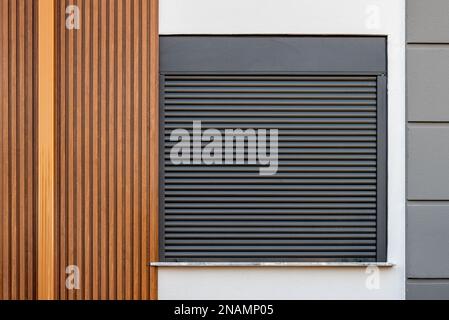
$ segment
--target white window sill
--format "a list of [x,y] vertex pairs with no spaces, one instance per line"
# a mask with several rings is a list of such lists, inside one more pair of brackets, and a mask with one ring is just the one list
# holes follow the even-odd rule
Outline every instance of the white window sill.
[[149,264],[150,266],[159,267],[375,267],[384,268],[389,267],[393,267],[396,265],[394,263],[386,262],[154,262]]

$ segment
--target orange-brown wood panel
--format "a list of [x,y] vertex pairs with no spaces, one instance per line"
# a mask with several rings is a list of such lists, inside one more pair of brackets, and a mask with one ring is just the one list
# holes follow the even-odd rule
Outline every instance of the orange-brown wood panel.
[[20,0],[0,0],[0,163],[0,299],[36,299],[37,262],[37,121],[37,10],[38,1]]
[[[157,120],[151,118],[157,115],[158,102],[157,75],[158,32],[157,27],[157,0],[61,0],[56,2],[55,14],[56,30],[56,183],[55,225],[56,253],[55,298],[64,299],[147,299],[155,297],[156,274],[147,264],[156,257],[151,251],[157,251],[156,237],[150,233],[157,229],[157,209],[158,190],[157,165]],[[71,4],[80,8],[80,29],[66,29],[66,9]],[[66,289],[66,268],[71,265],[78,266],[80,273],[80,288],[71,290]]]
[[38,188],[37,247],[37,299],[48,300],[54,298],[54,257],[55,253],[54,224],[55,215],[54,204],[55,149],[54,96],[54,86],[55,82],[54,73],[54,23],[53,19],[54,5],[54,0],[38,0],[38,15],[39,19],[38,30],[38,70],[38,112]]

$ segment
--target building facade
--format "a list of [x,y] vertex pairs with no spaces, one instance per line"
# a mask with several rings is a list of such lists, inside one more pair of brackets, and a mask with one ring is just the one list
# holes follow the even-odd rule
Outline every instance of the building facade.
[[1,84],[0,299],[445,299],[449,298],[449,248],[447,198],[447,85],[449,57],[446,51],[447,1],[389,0],[244,0],[159,0],[0,0],[1,33]]

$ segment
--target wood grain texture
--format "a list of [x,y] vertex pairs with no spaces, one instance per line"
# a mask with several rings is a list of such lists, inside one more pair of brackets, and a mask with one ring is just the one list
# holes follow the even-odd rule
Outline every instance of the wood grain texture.
[[[62,0],[56,2],[55,14],[56,28],[56,214],[55,225],[56,252],[55,299],[150,299],[150,285],[153,298],[157,274],[147,264],[158,256],[150,255],[150,250],[157,252],[156,235],[149,233],[157,231],[157,204],[158,175],[157,171],[158,119],[153,119],[157,114],[158,103],[157,72],[157,0]],[[80,30],[65,29],[67,5],[77,5],[80,9]],[[66,266],[77,265],[80,271],[80,290],[66,290]]]
[[37,297],[36,287],[37,275],[37,229],[37,107],[37,50],[38,46],[37,29],[38,1],[18,0],[0,0],[0,188],[0,300],[9,299],[33,299]]
[[55,172],[54,161],[54,146],[55,142],[54,117],[54,31],[55,27],[52,13],[54,10],[54,0],[40,0],[38,7],[39,23],[38,28],[39,32],[38,43],[39,50],[38,55],[39,67],[38,80],[39,84],[38,99],[39,97],[38,120],[38,207],[37,231],[38,241],[37,257],[38,279],[37,278],[38,293],[37,298],[41,300],[49,300],[54,299],[54,256],[55,258],[54,243],[54,176]]
[[[149,119],[150,129],[150,159],[149,186],[150,190],[149,201],[149,222],[144,225],[149,227],[149,232],[144,234],[150,236],[145,240],[150,243],[150,258],[151,262],[159,262],[159,246],[158,242],[159,236],[159,223],[158,219],[159,215],[159,120],[159,28],[159,23],[158,19],[159,5],[159,1],[150,1],[150,12],[154,13],[150,22],[150,33],[149,38],[150,48],[150,70],[153,71],[149,73],[150,91],[150,110]],[[150,291],[152,300],[158,299],[157,267],[150,267]]]

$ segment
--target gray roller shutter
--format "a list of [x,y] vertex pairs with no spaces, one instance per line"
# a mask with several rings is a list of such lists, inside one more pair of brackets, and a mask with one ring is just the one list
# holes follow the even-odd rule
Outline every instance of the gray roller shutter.
[[[160,252],[162,261],[386,261],[386,102],[385,40],[381,38],[261,38],[215,37],[162,37],[161,42],[161,242]],[[183,128],[192,133],[192,121],[201,121],[203,130],[211,129],[262,128],[279,130],[279,168],[277,174],[270,176],[259,176],[259,165],[174,165],[170,160],[170,151],[175,142],[170,141],[171,130]],[[266,48],[264,52],[254,52],[254,46]],[[304,59],[310,57],[308,62],[294,58],[295,53]],[[247,67],[240,62],[248,58]]]

